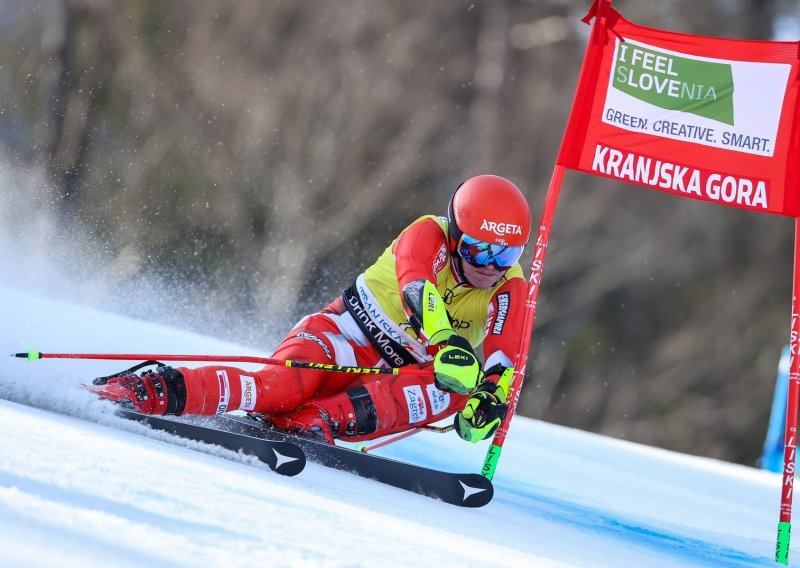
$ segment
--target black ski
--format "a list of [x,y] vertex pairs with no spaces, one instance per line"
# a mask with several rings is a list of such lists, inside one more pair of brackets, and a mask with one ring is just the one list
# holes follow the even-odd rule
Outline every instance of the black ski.
[[413,464],[309,440],[296,442],[305,450],[308,460],[329,467],[346,471],[402,489],[444,501],[450,504],[465,507],[481,507],[489,503],[493,496],[494,491],[491,481],[482,475],[471,473],[454,473],[436,470]]
[[[361,452],[294,435],[272,428],[260,421],[250,417],[220,416],[204,418],[194,417],[192,423],[142,415],[131,411],[120,411],[124,417],[148,423],[155,428],[167,430],[177,435],[200,441],[215,443],[235,451],[239,449],[261,457],[256,449],[259,443],[272,444],[283,442],[302,449],[307,460],[329,467],[345,471],[386,484],[462,507],[482,507],[491,501],[494,491],[491,481],[480,474],[446,472]],[[208,438],[199,438],[201,434]]]
[[132,410],[118,409],[117,414],[125,418],[145,423],[154,429],[161,430],[180,437],[219,446],[236,452],[240,451],[253,455],[277,473],[288,476],[293,476],[298,474],[305,468],[306,458],[304,451],[296,444],[288,440],[268,440],[241,434],[233,434],[207,425],[155,416],[141,414]]

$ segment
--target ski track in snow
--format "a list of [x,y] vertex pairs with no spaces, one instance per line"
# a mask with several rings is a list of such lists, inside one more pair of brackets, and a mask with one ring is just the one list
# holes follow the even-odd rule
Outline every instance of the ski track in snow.
[[[263,564],[269,566],[420,566],[772,566],[781,476],[715,460],[682,455],[518,417],[514,420],[495,476],[495,499],[483,509],[462,509],[310,463],[298,477],[287,479],[273,473],[254,458],[167,435],[114,416],[112,407],[80,389],[80,384],[126,367],[126,362],[43,360],[32,364],[6,355],[31,348],[47,352],[170,352],[262,355],[266,352],[0,287],[0,418],[0,544],[6,566],[235,566]],[[423,433],[377,451],[380,455],[452,471],[478,471],[488,444],[468,445],[453,435]]]

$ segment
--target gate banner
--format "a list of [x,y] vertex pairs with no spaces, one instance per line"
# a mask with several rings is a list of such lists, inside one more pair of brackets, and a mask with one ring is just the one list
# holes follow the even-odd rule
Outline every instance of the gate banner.
[[800,59],[800,43],[733,40],[673,33],[639,26],[624,19],[606,0],[596,0],[586,20],[595,19],[579,82],[557,163],[567,168],[603,176],[678,195],[749,210],[799,217],[800,213],[800,137],[797,106]]

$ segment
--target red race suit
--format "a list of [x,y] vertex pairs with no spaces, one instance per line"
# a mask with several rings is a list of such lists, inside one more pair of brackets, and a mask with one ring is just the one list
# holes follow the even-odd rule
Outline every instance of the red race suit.
[[[491,289],[475,289],[460,276],[459,258],[450,252],[446,218],[424,216],[412,223],[354,283],[322,311],[302,318],[273,352],[273,357],[287,360],[371,367],[432,366],[432,351],[414,331],[401,289],[410,282],[424,278],[434,284],[444,301],[455,332],[467,339],[474,349],[483,344],[484,368],[511,367],[519,345],[527,287],[519,264],[509,269]],[[284,428],[306,428],[321,416],[328,422],[334,436],[354,441],[372,439],[439,421],[462,409],[468,396],[441,391],[434,384],[433,375],[388,375],[333,373],[320,370],[268,365],[253,373],[226,365],[178,369],[184,376],[188,396],[183,414],[213,415],[237,409],[266,415],[277,426]]]

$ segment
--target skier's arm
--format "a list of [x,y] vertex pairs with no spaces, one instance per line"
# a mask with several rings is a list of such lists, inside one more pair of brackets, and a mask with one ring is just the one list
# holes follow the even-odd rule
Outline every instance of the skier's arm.
[[496,381],[505,368],[513,367],[519,349],[524,317],[527,288],[525,280],[519,276],[510,279],[495,291],[488,309],[488,318],[483,346],[485,360],[484,369],[488,379]]
[[480,364],[469,342],[453,330],[444,302],[436,288],[436,274],[449,260],[446,237],[438,224],[432,219],[424,219],[408,228],[399,238],[394,249],[396,271],[402,299],[410,324],[420,338],[432,346],[444,344],[434,357],[434,370],[436,377],[436,385],[441,389],[461,394],[467,394],[473,391],[482,378]]
[[524,314],[524,302],[527,287],[523,278],[512,278],[497,290],[491,301],[484,343],[485,362],[484,366],[486,379],[469,398],[464,409],[454,417],[454,426],[461,439],[475,443],[493,435],[508,412],[507,399],[514,372],[514,358],[518,349]]
[[454,333],[443,301],[436,288],[436,273],[448,259],[446,238],[437,221],[427,218],[412,225],[402,234],[395,245],[395,268],[402,300],[409,322],[419,337],[430,344],[443,343]]
[[513,368],[507,368],[496,379],[496,383],[491,380],[484,381],[467,401],[464,409],[456,414],[454,420],[454,428],[461,438],[472,443],[487,439],[495,432],[508,412],[507,400],[509,388],[514,374]]
[[414,289],[409,300],[417,306],[416,323],[419,327],[418,334],[422,337],[429,337],[429,345],[445,344],[435,355],[434,362],[435,384],[441,389],[461,394],[467,394],[473,391],[480,382],[483,376],[479,361],[467,339],[457,334],[452,328],[443,300],[433,284],[429,280],[413,282],[406,286],[405,294],[411,286],[417,283],[422,283],[419,287]]

